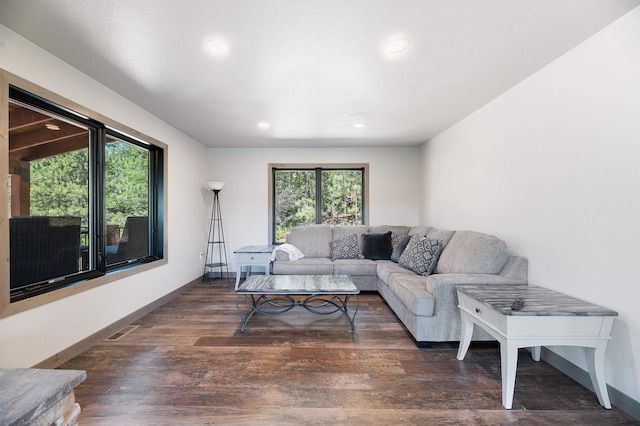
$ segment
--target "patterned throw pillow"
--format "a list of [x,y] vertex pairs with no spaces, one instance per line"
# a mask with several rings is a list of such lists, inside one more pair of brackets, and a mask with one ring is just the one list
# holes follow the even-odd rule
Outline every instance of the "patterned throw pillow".
[[363,256],[358,245],[358,241],[357,234],[352,234],[341,237],[334,240],[329,243],[332,260],[341,259],[361,259]]
[[400,242],[407,236],[405,235],[399,235],[393,232],[392,231],[391,240],[392,246],[392,250],[395,250]]
[[432,240],[423,235],[413,235],[409,241],[404,251],[400,257],[399,262],[400,266],[409,269],[418,274],[425,276],[430,275],[434,269],[442,249],[442,240]]

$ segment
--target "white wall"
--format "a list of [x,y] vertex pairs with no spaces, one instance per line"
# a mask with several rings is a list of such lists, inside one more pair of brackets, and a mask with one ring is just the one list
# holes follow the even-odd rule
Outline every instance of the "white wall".
[[[640,7],[625,16],[481,109],[427,143],[422,152],[426,183],[424,188],[423,223],[451,229],[470,229],[494,234],[506,240],[514,250],[528,257],[530,284],[551,288],[604,306],[620,312],[606,354],[606,373],[609,385],[640,402],[640,140]],[[586,371],[583,354],[579,349],[553,348],[556,352]]]
[[[421,180],[419,148],[305,148],[301,149],[281,148],[247,149],[221,148],[211,148],[208,153],[209,169],[208,180],[218,180],[225,181],[226,185],[220,193],[220,199],[228,254],[233,258],[233,251],[245,245],[261,245],[269,243],[268,226],[268,163],[369,163],[369,225],[417,225],[419,220],[419,200]],[[236,271],[234,264],[230,269]]]
[[10,72],[156,139],[168,145],[168,211],[166,215],[168,222],[168,264],[49,304],[0,319],[0,368],[30,367],[87,337],[199,276],[203,272],[199,257],[202,226],[206,219],[206,197],[202,189],[206,174],[206,151],[205,147],[73,68],[6,28],[0,25],[0,67]]

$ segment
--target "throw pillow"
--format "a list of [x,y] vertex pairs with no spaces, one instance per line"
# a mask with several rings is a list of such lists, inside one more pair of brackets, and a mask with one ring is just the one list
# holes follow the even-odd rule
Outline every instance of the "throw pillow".
[[425,236],[421,235],[412,236],[399,260],[399,264],[404,267],[411,270],[416,273],[425,276],[429,276],[434,269],[442,249],[442,240],[432,240]]
[[401,256],[405,250],[407,245],[409,242],[411,238],[411,236],[403,236],[398,243],[394,249],[391,256],[391,260],[396,263],[398,263],[400,259]]
[[363,258],[358,243],[357,234],[354,233],[341,237],[329,242],[330,251],[332,260],[341,259],[359,259]]
[[377,260],[390,259],[392,252],[392,232],[390,231],[383,234],[361,234],[362,246],[362,253],[365,259]]
[[394,232],[393,231],[391,237],[392,247],[394,251],[398,245],[407,235],[401,235],[397,234]]

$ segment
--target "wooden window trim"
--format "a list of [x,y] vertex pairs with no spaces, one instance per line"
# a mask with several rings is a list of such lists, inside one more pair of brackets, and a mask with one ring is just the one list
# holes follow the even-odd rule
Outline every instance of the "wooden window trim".
[[273,242],[275,233],[274,224],[274,183],[273,181],[274,169],[341,169],[363,169],[364,180],[363,197],[364,203],[362,223],[367,225],[369,221],[369,189],[370,185],[369,174],[369,163],[270,163],[267,165],[268,177],[268,241]]

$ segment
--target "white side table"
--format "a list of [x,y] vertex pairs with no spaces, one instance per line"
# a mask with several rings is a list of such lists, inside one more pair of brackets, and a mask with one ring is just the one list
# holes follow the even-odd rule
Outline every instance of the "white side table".
[[[518,348],[531,347],[533,360],[540,361],[540,346],[579,346],[584,347],[589,372],[593,387],[601,405],[607,409],[611,408],[605,378],[604,357],[614,318],[617,312],[541,287],[525,285],[457,285],[457,291],[462,320],[462,334],[457,359],[463,360],[469,347],[475,323],[498,340],[500,344],[502,385],[502,405],[509,410],[512,406],[518,355]],[[517,300],[524,301],[524,305],[518,310],[512,310],[512,303]]]
[[274,246],[246,246],[234,251],[235,256],[235,260],[238,270],[236,275],[235,290],[237,290],[239,286],[243,267],[247,267],[246,279],[250,276],[252,266],[261,266],[265,268],[265,274],[270,275],[271,256]]

